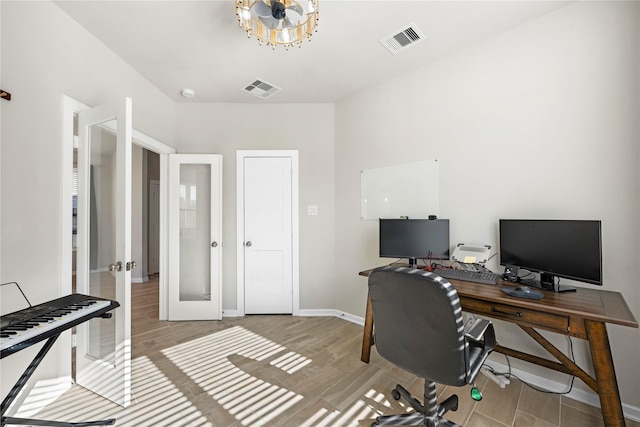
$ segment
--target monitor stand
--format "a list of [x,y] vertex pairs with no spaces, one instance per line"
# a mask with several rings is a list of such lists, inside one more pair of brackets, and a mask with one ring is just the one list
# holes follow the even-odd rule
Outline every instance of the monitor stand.
[[417,259],[415,258],[408,258],[409,262],[409,267],[415,269],[417,269]]
[[543,289],[556,292],[569,292],[576,291],[576,288],[564,285],[560,285],[556,283],[556,278],[553,274],[545,273],[540,273],[540,287]]

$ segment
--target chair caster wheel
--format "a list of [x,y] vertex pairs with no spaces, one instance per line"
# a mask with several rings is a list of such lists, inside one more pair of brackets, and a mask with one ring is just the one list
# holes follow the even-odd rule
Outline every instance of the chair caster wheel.
[[393,389],[391,393],[393,398],[396,400],[400,400],[401,396],[401,394],[395,389]]

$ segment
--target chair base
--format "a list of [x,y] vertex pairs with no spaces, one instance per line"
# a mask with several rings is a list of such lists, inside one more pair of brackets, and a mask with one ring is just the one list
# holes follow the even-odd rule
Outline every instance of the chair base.
[[455,412],[458,408],[458,399],[457,395],[452,395],[440,404],[437,403],[436,388],[436,383],[429,381],[425,381],[424,391],[425,405],[421,404],[419,401],[400,385],[396,385],[396,388],[391,392],[394,399],[398,400],[402,397],[410,404],[415,411],[396,415],[386,415],[377,417],[375,422],[371,423],[371,427],[377,427],[387,425],[423,425],[428,427],[451,426],[459,427],[458,425],[444,418],[443,415],[450,410]]

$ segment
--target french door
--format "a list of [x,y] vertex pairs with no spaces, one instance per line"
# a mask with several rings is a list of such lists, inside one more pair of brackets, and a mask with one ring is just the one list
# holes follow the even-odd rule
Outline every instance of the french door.
[[84,294],[116,300],[120,305],[109,319],[95,318],[78,326],[76,357],[76,383],[124,407],[129,406],[131,395],[131,270],[136,265],[131,258],[131,138],[132,100],[127,98],[116,104],[105,105],[78,112],[78,183],[77,292]]
[[222,319],[221,266],[222,242],[222,156],[201,154],[174,154],[170,156],[169,187],[169,244],[171,261],[169,265],[169,320],[218,320]]

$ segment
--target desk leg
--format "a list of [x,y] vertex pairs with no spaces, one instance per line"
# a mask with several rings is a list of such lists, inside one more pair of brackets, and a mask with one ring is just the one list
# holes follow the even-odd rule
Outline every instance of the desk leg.
[[368,294],[367,299],[365,318],[362,347],[361,357],[361,361],[365,363],[369,363],[370,357],[371,348],[373,344],[373,317],[371,303],[370,299]]
[[605,323],[587,320],[585,321],[591,354],[593,362],[603,418],[605,426],[625,426],[625,422],[615,372],[608,336]]

